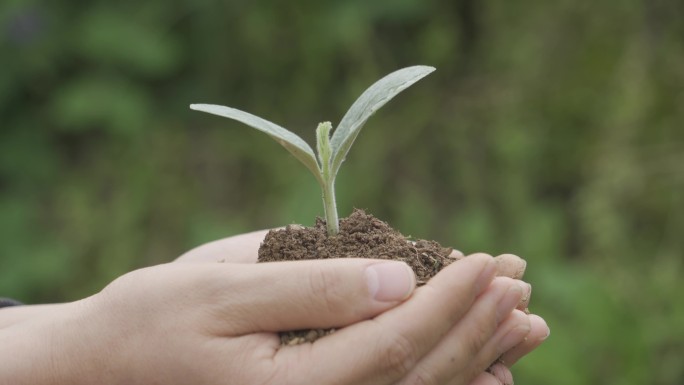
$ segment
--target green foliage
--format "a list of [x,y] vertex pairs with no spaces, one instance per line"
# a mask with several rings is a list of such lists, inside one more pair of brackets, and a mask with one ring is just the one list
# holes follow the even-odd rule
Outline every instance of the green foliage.
[[[514,368],[517,384],[682,384],[684,377],[684,304],[676,295],[684,291],[684,176],[684,93],[683,7],[680,1],[448,1],[444,0],[352,1],[248,2],[191,1],[99,2],[9,0],[0,3],[0,294],[30,302],[67,301],[90,295],[115,277],[137,267],[169,261],[191,247],[229,234],[295,222],[310,224],[321,211],[314,180],[259,135],[187,112],[187,104],[198,99],[222,101],[298,128],[336,115],[374,79],[411,63],[424,62],[439,68],[432,79],[377,114],[337,178],[339,214],[346,215],[354,205],[365,208],[406,234],[435,239],[465,251],[513,252],[529,260],[527,278],[534,286],[532,310],[548,319],[553,332],[546,344]],[[314,132],[296,129],[292,132],[312,144]]]
[[316,130],[317,156],[305,141],[290,131],[260,117],[229,107],[205,104],[191,104],[190,109],[206,112],[241,122],[267,134],[280,144],[312,172],[321,188],[325,215],[329,234],[333,235],[339,232],[338,216],[334,191],[334,182],[341,165],[364,124],[376,111],[402,91],[433,71],[434,67],[422,66],[413,66],[396,71],[382,78],[366,90],[354,103],[342,119],[334,134],[330,138],[331,122],[320,123]]

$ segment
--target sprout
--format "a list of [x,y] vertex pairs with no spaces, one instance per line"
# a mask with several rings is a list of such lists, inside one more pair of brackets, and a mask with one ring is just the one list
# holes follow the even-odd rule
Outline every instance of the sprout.
[[339,228],[334,188],[335,178],[350,148],[364,124],[376,111],[402,91],[435,70],[435,68],[427,66],[412,66],[394,72],[379,80],[366,90],[354,103],[344,116],[331,137],[332,126],[330,122],[319,123],[316,132],[318,157],[306,142],[297,135],[282,127],[259,117],[230,107],[207,104],[191,104],[191,109],[226,117],[241,122],[267,134],[283,146],[312,172],[321,187],[327,228],[330,235],[338,234]]

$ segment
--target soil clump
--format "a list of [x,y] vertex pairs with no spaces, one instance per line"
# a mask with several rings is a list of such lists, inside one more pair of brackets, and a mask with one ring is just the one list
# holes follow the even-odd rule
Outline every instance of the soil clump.
[[[395,230],[386,223],[359,209],[354,209],[351,215],[340,220],[340,232],[336,235],[329,237],[324,219],[317,218],[314,228],[288,224],[284,229],[271,230],[266,236],[260,247],[258,254],[258,262],[285,261],[336,258],[365,258],[398,260],[407,263],[415,271],[418,285],[423,285],[443,268],[461,257],[450,248],[446,248],[434,241],[417,239],[413,240]],[[283,331],[280,342],[284,345],[294,345],[306,342],[311,342],[335,330],[318,330]]]

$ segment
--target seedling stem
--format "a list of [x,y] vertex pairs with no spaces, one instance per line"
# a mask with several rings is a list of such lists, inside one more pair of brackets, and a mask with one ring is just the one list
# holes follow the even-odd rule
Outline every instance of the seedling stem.
[[362,94],[349,109],[331,136],[332,126],[330,122],[319,123],[316,130],[317,146],[317,157],[306,142],[290,131],[271,122],[246,112],[229,107],[207,104],[191,104],[190,109],[206,112],[239,121],[267,134],[283,146],[312,172],[322,190],[322,197],[328,234],[332,236],[339,232],[339,223],[335,197],[334,182],[340,167],[353,143],[366,121],[382,106],[402,91],[435,70],[431,66],[413,66],[396,71],[377,81]]

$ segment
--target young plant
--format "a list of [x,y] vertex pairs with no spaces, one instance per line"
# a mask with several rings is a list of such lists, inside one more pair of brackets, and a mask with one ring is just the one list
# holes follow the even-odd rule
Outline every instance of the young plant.
[[191,104],[191,109],[226,117],[241,122],[267,134],[283,146],[312,172],[321,187],[327,230],[330,235],[336,235],[339,230],[338,217],[335,199],[334,182],[341,165],[364,124],[377,110],[402,91],[436,69],[428,66],[412,66],[395,71],[376,82],[357,99],[344,116],[331,137],[332,126],[330,122],[319,123],[316,130],[317,144],[317,157],[309,145],[297,135],[282,127],[264,119],[240,110],[225,106],[206,104]]

